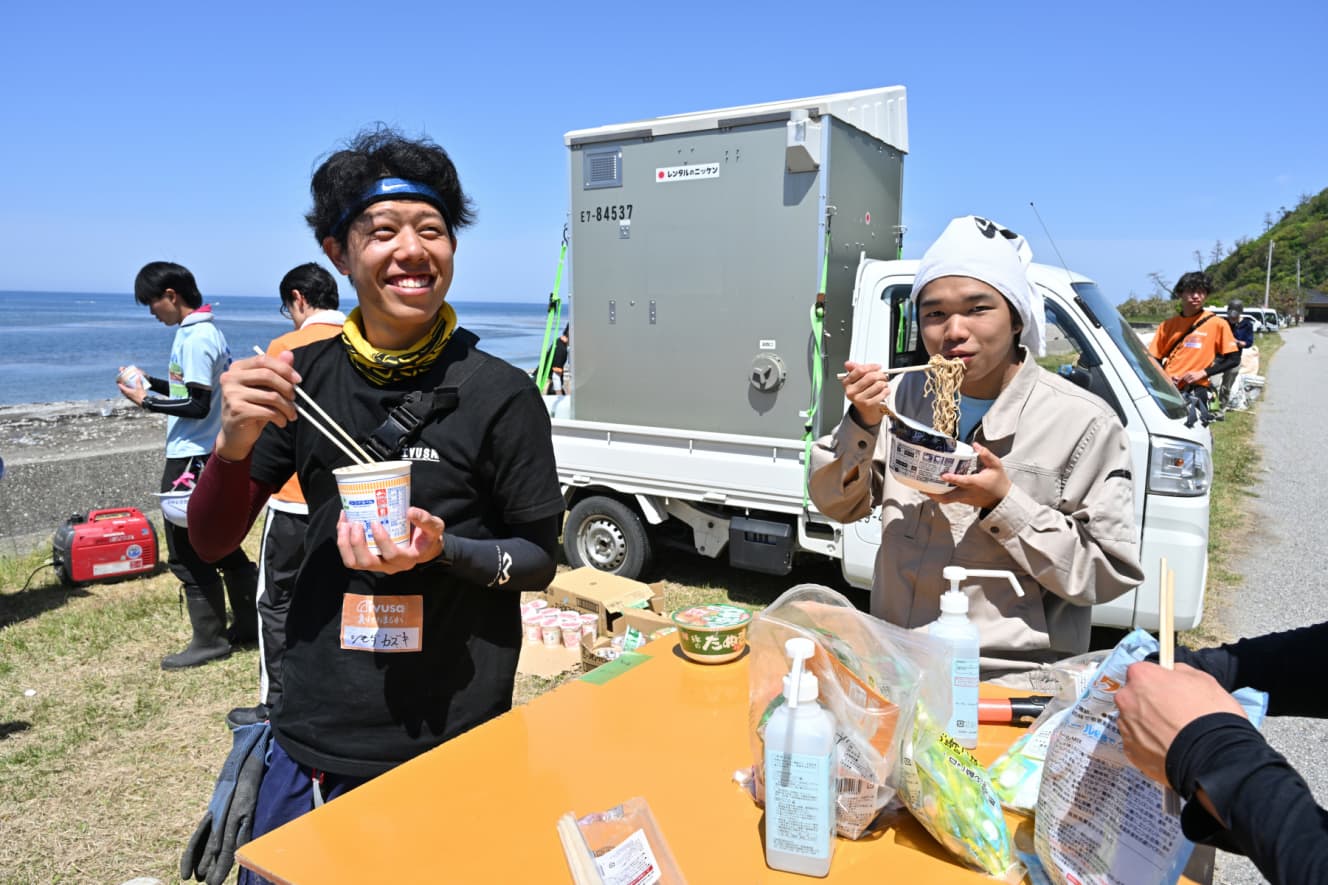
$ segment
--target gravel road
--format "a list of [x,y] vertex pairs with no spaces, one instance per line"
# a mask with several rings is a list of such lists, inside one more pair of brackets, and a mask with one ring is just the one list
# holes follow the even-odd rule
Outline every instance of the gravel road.
[[[1254,526],[1243,560],[1236,566],[1244,581],[1220,618],[1236,636],[1253,636],[1328,620],[1328,560],[1322,540],[1323,492],[1328,485],[1328,466],[1307,441],[1328,438],[1328,410],[1324,406],[1323,380],[1328,378],[1328,326],[1313,324],[1283,330],[1284,344],[1273,359],[1257,421],[1256,442],[1263,452],[1263,470],[1253,480],[1256,497],[1252,499]],[[1271,744],[1287,757],[1309,784],[1321,806],[1328,806],[1328,758],[1322,751],[1328,744],[1328,721],[1286,717],[1270,719],[1263,729]],[[1219,852],[1214,882],[1236,885],[1266,881],[1247,859]],[[1307,690],[1317,690],[1322,674],[1306,673]]]

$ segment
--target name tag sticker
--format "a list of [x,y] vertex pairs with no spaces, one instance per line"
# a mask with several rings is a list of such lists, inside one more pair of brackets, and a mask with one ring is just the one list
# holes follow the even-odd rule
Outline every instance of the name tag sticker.
[[1191,338],[1186,340],[1184,346],[1189,349],[1200,349],[1203,345],[1203,340]]
[[344,594],[340,638],[342,649],[360,651],[389,653],[400,652],[419,652],[422,648],[423,596],[383,596]]

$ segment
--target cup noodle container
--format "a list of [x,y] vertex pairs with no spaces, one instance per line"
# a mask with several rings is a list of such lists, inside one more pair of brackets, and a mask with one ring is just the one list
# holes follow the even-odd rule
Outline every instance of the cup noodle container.
[[585,613],[580,616],[581,620],[581,635],[593,639],[597,637],[599,620],[598,615]]
[[366,540],[370,552],[377,554],[379,550],[369,527],[374,523],[381,524],[396,545],[405,546],[409,540],[410,527],[406,514],[410,501],[410,461],[391,461],[337,468],[333,472],[337,482],[343,509],[349,521],[358,522],[363,526]]
[[540,623],[542,644],[547,647],[558,647],[562,642],[560,622],[560,617],[557,612],[551,612],[541,616]]
[[541,616],[537,610],[527,610],[522,614],[523,637],[525,642],[539,645],[542,641]]
[[[950,473],[963,475],[975,472],[977,468],[977,458],[975,450],[967,444],[939,434],[934,430],[901,416],[893,416],[887,462],[890,472],[902,484],[926,493],[943,494],[954,488],[951,484],[940,480],[941,474]],[[938,443],[953,449],[947,452],[936,449]]]
[[575,612],[564,612],[560,617],[560,625],[563,645],[567,648],[579,648],[582,629],[582,620],[580,614]]
[[131,365],[124,368],[117,376],[117,381],[131,388],[141,388],[145,387],[145,377],[141,370],[135,366]]

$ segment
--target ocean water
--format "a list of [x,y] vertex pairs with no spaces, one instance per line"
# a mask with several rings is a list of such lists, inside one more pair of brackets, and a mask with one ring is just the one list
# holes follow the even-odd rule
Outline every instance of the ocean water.
[[[175,328],[162,325],[128,293],[44,293],[0,291],[0,405],[120,398],[115,379],[119,366],[133,364],[158,377],[164,376]],[[536,367],[544,334],[547,304],[537,303],[455,301],[459,323],[479,336],[481,348],[529,372]],[[233,356],[238,359],[292,329],[290,321],[278,314],[279,301],[275,295],[264,297],[225,296],[212,299],[217,324],[226,337]]]

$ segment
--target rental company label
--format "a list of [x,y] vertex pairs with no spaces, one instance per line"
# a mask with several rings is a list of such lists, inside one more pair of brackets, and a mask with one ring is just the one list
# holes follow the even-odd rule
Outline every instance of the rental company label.
[[706,163],[681,166],[657,168],[655,179],[657,183],[667,183],[706,179],[714,179],[720,177],[720,163]]

